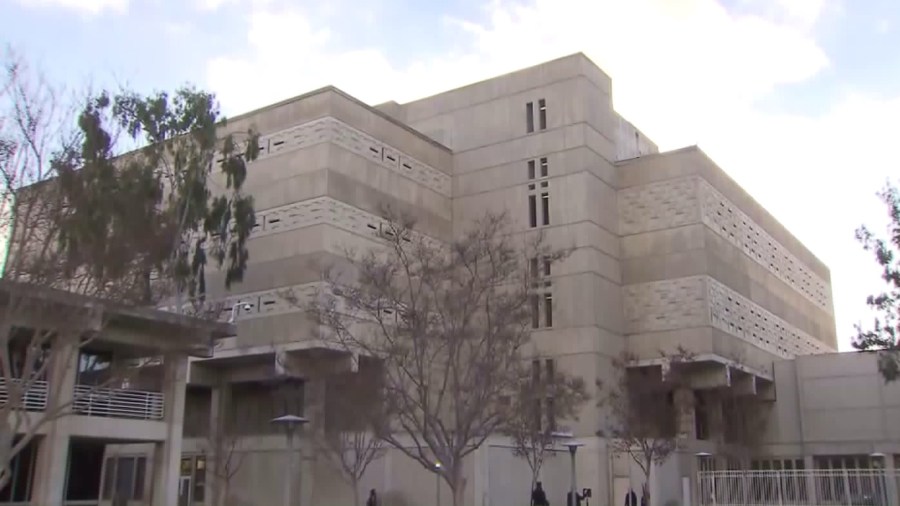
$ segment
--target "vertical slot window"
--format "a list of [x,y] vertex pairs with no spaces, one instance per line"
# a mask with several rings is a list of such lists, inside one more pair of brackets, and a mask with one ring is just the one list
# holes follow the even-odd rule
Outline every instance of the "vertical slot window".
[[545,130],[547,127],[547,118],[546,103],[545,99],[540,99],[538,103],[539,107],[539,126],[540,130]]
[[541,193],[542,207],[542,217],[543,225],[549,225],[550,223],[549,197],[549,193]]
[[552,294],[548,293],[543,294],[544,305],[545,327],[553,327],[553,299]]
[[537,227],[537,208],[536,195],[529,195],[529,220],[531,228]]
[[527,133],[534,133],[534,103],[529,101],[526,105],[526,127]]

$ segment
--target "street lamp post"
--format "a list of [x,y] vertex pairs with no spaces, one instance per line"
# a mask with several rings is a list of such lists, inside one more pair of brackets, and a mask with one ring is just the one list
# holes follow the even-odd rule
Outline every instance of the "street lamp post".
[[570,506],[577,506],[577,499],[576,460],[576,453],[578,448],[585,445],[584,443],[574,439],[571,433],[554,432],[550,436],[563,440],[562,444],[568,448],[570,456],[571,464],[570,496],[572,502]]
[[439,462],[435,462],[434,466],[435,470],[436,480],[436,492],[435,490],[436,498],[436,506],[440,506],[441,502],[440,497],[440,483],[442,464]]
[[[708,473],[710,483],[709,484],[712,504],[715,506],[717,503],[717,494],[716,477],[713,473],[714,469],[711,468],[706,471],[706,462],[713,457],[713,454],[702,451],[695,453],[695,457],[697,457],[698,469],[698,476],[703,476],[705,472]],[[698,490],[698,494],[704,494],[706,488],[702,486],[702,477],[700,480],[700,490]],[[700,500],[706,500],[704,497]]]
[[292,506],[292,476],[300,476],[294,472],[294,462],[293,439],[295,430],[299,427],[309,423],[309,419],[296,415],[285,415],[272,419],[271,423],[284,427],[287,438],[288,463],[285,467],[284,487],[284,506]]

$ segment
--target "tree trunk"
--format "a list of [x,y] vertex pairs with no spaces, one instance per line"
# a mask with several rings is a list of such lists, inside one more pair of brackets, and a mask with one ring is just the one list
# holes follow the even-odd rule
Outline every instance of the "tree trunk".
[[456,471],[452,480],[454,482],[448,484],[451,490],[452,498],[452,506],[464,506],[466,481],[464,477],[459,476],[459,471]]
[[357,479],[351,479],[352,486],[353,490],[353,502],[354,506],[362,506],[362,503],[360,502],[359,483]]

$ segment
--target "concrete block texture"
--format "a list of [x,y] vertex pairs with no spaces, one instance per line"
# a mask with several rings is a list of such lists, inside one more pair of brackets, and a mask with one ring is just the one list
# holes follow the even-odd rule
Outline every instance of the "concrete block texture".
[[[321,331],[300,308],[279,298],[286,289],[310,294],[320,285],[325,267],[347,268],[346,256],[378,247],[384,208],[415,216],[418,232],[431,240],[447,242],[487,212],[505,212],[511,219],[517,240],[542,235],[548,245],[571,252],[549,275],[553,323],[534,330],[528,353],[555,360],[560,369],[583,378],[588,385],[615,381],[614,360],[627,350],[647,360],[683,346],[699,355],[735,359],[769,378],[776,360],[832,351],[836,344],[829,269],[695,146],[662,154],[646,135],[613,110],[610,78],[580,53],[409,103],[389,102],[374,108],[330,87],[232,119],[231,132],[253,127],[260,131],[260,159],[250,166],[247,188],[257,202],[257,226],[250,239],[250,263],[243,283],[212,294],[228,308],[241,305],[236,317],[238,335],[228,353],[250,350],[262,355],[316,341]],[[494,440],[471,455],[465,504],[490,505],[523,504],[530,485],[526,467],[502,442]],[[394,449],[373,464],[360,486],[362,496],[375,487],[386,504],[425,504],[451,500],[433,474]],[[609,415],[591,401],[571,428],[589,444],[579,451],[579,483],[594,490],[596,503],[613,502],[613,474],[605,441],[594,436]],[[304,504],[345,504],[352,495],[332,465],[308,452],[302,495]],[[286,462],[277,445],[254,450],[236,479],[236,491],[281,491],[280,472]],[[778,403],[776,428],[766,437],[785,446],[830,431],[839,439],[861,424],[794,423],[798,417]],[[542,478],[554,494],[551,504],[563,503],[568,480],[568,458],[553,458]],[[866,390],[837,382],[793,384],[777,366],[773,377],[787,388]],[[677,474],[691,466],[679,460],[660,471],[659,484],[681,483]],[[218,363],[220,378],[249,378],[229,355]],[[531,224],[530,199],[540,208],[540,219]],[[220,285],[221,274],[211,273],[209,286]]]

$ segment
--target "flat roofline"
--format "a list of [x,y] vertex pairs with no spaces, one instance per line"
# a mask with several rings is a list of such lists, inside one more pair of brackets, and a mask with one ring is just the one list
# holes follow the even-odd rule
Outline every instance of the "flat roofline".
[[756,198],[741,185],[705,152],[696,144],[672,150],[644,155],[615,162],[615,166],[621,166],[641,160],[653,158],[694,152],[698,153],[723,173],[726,178],[749,197],[751,201],[757,205],[772,221],[793,239],[796,243],[822,267],[827,271],[829,285],[831,282],[831,270],[828,264],[826,263],[817,255],[787,227],[764,206],[758,202]]
[[422,133],[403,122],[385,113],[332,85],[330,85],[271,104],[229,118],[225,118],[228,122],[248,119],[256,115],[272,110],[321,94],[330,92],[335,93],[374,114],[414,135],[438,148],[446,151],[452,153],[451,149],[432,138]]
[[87,308],[93,306],[109,316],[113,322],[123,322],[128,321],[141,322],[150,326],[173,327],[198,330],[209,333],[215,340],[235,335],[237,330],[233,324],[204,320],[199,318],[143,307],[136,307],[105,299],[77,294],[72,292],[4,279],[0,279],[0,299],[7,299],[12,296],[28,297],[33,299],[46,301],[64,306]]
[[[501,74],[497,74],[462,86],[446,90],[410,101],[399,103],[401,107],[423,101],[429,100],[439,96],[477,86],[484,84],[502,77],[528,71],[543,66],[552,64],[569,59],[578,58],[582,58],[588,62],[605,76],[611,80],[610,76],[599,66],[585,54],[580,51],[538,63],[506,72]],[[386,104],[397,101],[391,100],[383,103]]]

